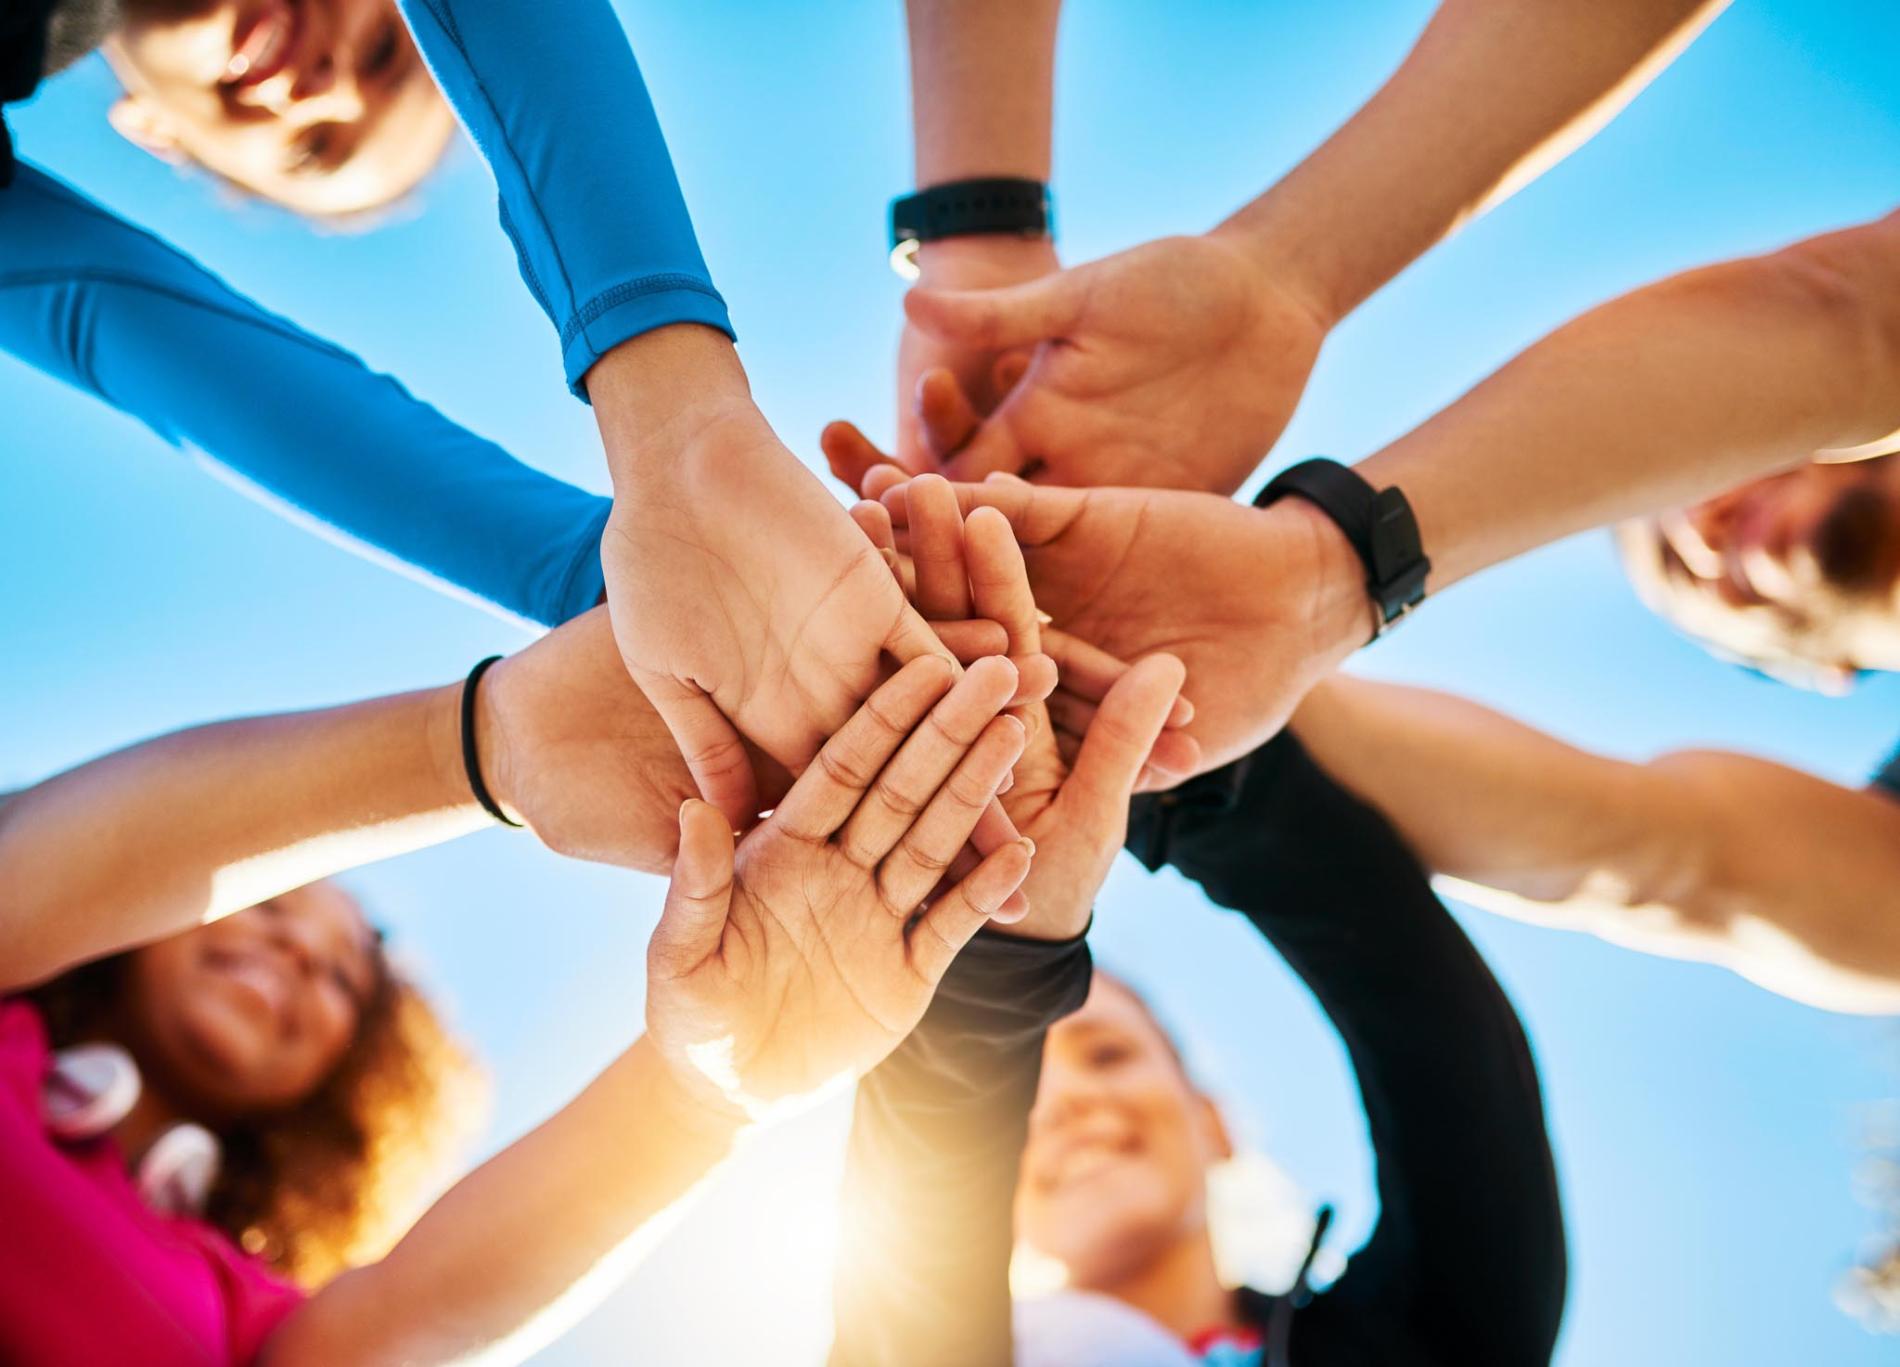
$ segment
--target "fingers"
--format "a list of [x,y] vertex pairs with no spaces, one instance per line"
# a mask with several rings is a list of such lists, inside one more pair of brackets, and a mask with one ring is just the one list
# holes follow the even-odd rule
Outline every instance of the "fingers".
[[734,839],[731,826],[717,807],[691,798],[681,805],[679,846],[672,877],[648,951],[649,973],[661,977],[684,977],[718,952],[730,907],[734,870]]
[[893,528],[888,509],[874,500],[864,499],[850,507],[850,516],[871,543],[881,551],[886,550],[897,551]]
[[[982,657],[1010,654],[1008,634],[1000,623],[979,618],[958,621],[940,621],[930,624],[944,646],[966,668]],[[1054,671],[1054,661],[1047,661],[1050,672]]]
[[1076,325],[1087,290],[1074,270],[1050,275],[1016,286],[986,290],[948,291],[916,286],[905,295],[904,308],[909,321],[933,336],[990,350],[1028,347],[1040,342],[1065,336]]
[[755,819],[759,810],[756,780],[740,734],[705,692],[675,679],[647,677],[637,680],[668,728],[702,796],[725,816],[731,828],[744,828]]
[[[959,506],[966,515],[978,507],[992,507],[1005,514],[1020,544],[1029,547],[1049,538],[1050,513],[1060,513],[1078,507],[1084,491],[1050,487],[1038,487],[1008,476],[995,476],[979,484],[952,484]],[[890,514],[895,529],[908,529],[911,515],[909,499],[911,480],[885,480],[877,496]],[[1044,533],[1041,537],[1029,535],[1033,531]]]
[[916,577],[916,607],[926,618],[944,620],[970,617],[969,577],[965,562],[963,520],[955,490],[939,476],[925,475],[912,480],[908,486],[907,505],[910,551]]
[[[911,731],[894,756],[882,765],[840,832],[840,845],[847,858],[865,868],[873,867],[892,851],[1016,691],[1017,673],[1006,660],[992,656],[973,665]],[[978,803],[978,812],[991,794],[985,792]]]
[[938,701],[949,693],[955,681],[954,671],[940,658],[928,656],[908,662],[874,692],[822,748],[774,812],[772,822],[796,838],[815,841],[827,839],[845,823],[892,756]]
[[[1186,730],[1169,728],[1162,731],[1150,751],[1147,763],[1152,772],[1142,783],[1140,790],[1170,787],[1201,771],[1203,766],[1203,753],[1199,742]],[[1048,698],[1048,710],[1055,733],[1059,754],[1070,766],[1099,709],[1095,701],[1081,698],[1067,690],[1066,683]]]
[[952,371],[940,368],[925,372],[919,379],[916,397],[917,414],[929,452],[940,461],[963,445],[977,428],[981,418]]
[[[1042,654],[1040,623],[1023,556],[1007,519],[994,508],[976,508],[969,515],[963,526],[963,539],[966,550],[966,573],[974,611],[981,617],[1001,624],[1008,637],[1008,652],[1012,657]],[[949,485],[937,480],[947,494]],[[911,506],[916,509],[915,490]]]
[[1029,871],[1033,850],[1032,843],[1025,839],[1012,842],[985,857],[976,869],[935,902],[910,928],[909,939],[913,968],[934,988],[958,953],[978,931],[1016,896]]
[[[854,490],[861,490],[865,476],[872,469],[882,465],[894,465],[891,457],[883,452],[851,422],[835,421],[826,426],[820,434],[820,445],[834,476]],[[907,474],[900,469],[900,476]]]
[[1081,803],[1075,818],[1088,821],[1124,821],[1127,803],[1162,731],[1172,702],[1185,678],[1185,669],[1174,656],[1159,654],[1144,658],[1112,687],[1090,724],[1062,791],[1062,801]]
[[[1100,702],[1115,682],[1128,672],[1130,665],[1089,642],[1050,626],[1041,632],[1041,648],[1057,664],[1062,689],[1090,702]],[[1189,725],[1194,715],[1193,703],[1185,697],[1177,697],[1169,717],[1168,726],[1172,729]]]
[[907,602],[881,647],[901,664],[926,655],[934,655],[954,664],[954,659],[928,623]]
[[882,900],[897,916],[907,919],[942,878],[993,801],[1002,782],[1023,751],[1027,734],[1021,723],[1010,716],[994,717],[877,867],[877,883]]

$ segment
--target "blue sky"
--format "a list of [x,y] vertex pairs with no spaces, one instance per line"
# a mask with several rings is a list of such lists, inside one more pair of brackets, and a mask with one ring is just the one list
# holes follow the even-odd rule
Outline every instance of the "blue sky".
[[[1830,1307],[1830,1287],[1876,1224],[1854,1198],[1858,1107],[1900,1093],[1900,1031],[1788,1005],[1725,975],[1471,914],[1464,919],[1523,1011],[1541,1059],[1569,1210],[1574,1275],[1562,1363],[1876,1363],[1894,1354]],[[521,644],[518,630],[303,535],[215,482],[144,429],[12,362],[0,361],[6,459],[0,479],[0,705],[8,719],[0,783],[23,781],[148,734],[199,720],[336,701],[456,678],[476,656]],[[1870,217],[1900,200],[1900,9],[1878,0],[1743,0],[1615,124],[1563,165],[1410,270],[1338,330],[1273,465],[1316,451],[1353,458],[1407,429],[1566,316],[1659,274]],[[807,458],[823,421],[850,415],[887,434],[900,284],[885,267],[884,203],[910,183],[903,41],[897,4],[714,0],[684,7],[622,0],[713,270],[730,303],[762,407]],[[15,121],[29,155],[194,252],[237,286],[396,373],[446,412],[561,477],[605,488],[590,418],[563,390],[553,338],[516,275],[481,162],[466,147],[391,223],[361,236],[324,235],[140,157],[105,129],[112,79],[96,61],[57,82]],[[1096,0],[1071,7],[1060,57],[1056,176],[1065,256],[1079,261],[1164,233],[1205,228],[1287,169],[1377,86],[1429,15],[1425,0],[1343,5]],[[1717,664],[1646,617],[1621,582],[1603,536],[1569,541],[1456,589],[1354,667],[1467,692],[1592,747],[1635,756],[1692,744],[1746,748],[1856,782],[1900,735],[1900,683],[1878,679],[1843,701],[1807,696]],[[571,1094],[639,1029],[642,950],[662,892],[657,881],[566,862],[498,831],[361,872],[352,880],[491,1065],[490,1147],[520,1132]],[[1183,886],[1121,866],[1100,900],[1098,957],[1134,975],[1182,1032],[1243,1133],[1314,1196],[1339,1202],[1346,1245],[1372,1218],[1362,1123],[1337,1044],[1306,996],[1244,926],[1209,911]],[[819,1361],[824,1339],[828,1199],[844,1112],[834,1105],[762,1140],[608,1305],[544,1354],[544,1362]]]

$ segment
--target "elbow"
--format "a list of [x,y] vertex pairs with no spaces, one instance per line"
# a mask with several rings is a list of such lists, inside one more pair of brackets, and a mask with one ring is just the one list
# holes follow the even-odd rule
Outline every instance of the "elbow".
[[1826,445],[1846,447],[1882,438],[1900,428],[1900,212],[1874,223],[1802,242],[1762,259],[1774,282],[1839,360],[1838,416],[1844,429]]

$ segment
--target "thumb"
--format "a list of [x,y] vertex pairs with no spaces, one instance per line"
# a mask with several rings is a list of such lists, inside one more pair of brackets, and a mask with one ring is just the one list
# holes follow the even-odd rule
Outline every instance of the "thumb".
[[718,951],[729,911],[734,879],[734,841],[731,827],[717,808],[699,799],[689,799],[681,805],[679,847],[661,915],[649,945],[649,967],[657,976],[676,977],[687,975]]
[[1126,819],[1126,807],[1185,680],[1185,668],[1174,655],[1156,654],[1142,659],[1116,681],[1102,701],[1088,727],[1062,792],[1062,799],[1082,803],[1083,820]]
[[943,340],[957,341],[989,350],[1025,347],[1066,335],[1079,319],[1083,291],[1075,285],[1074,272],[1062,272],[1010,287],[986,290],[948,291],[922,287],[913,288],[905,297],[904,305],[908,320],[924,331]]
[[749,825],[759,810],[756,782],[740,735],[706,692],[676,679],[647,677],[638,681],[667,726],[702,796],[722,812],[733,829]]

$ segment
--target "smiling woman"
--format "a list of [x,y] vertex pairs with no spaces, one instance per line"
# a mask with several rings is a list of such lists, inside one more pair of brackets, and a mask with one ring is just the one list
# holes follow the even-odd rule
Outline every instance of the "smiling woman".
[[206,1221],[298,1283],[311,1287],[385,1250],[399,1230],[419,1179],[434,1167],[459,1129],[460,1110],[451,1104],[470,1068],[421,993],[391,969],[354,899],[332,882],[309,885],[196,930],[80,967],[26,994],[54,1051],[103,1040],[118,1044],[132,1057],[144,1082],[120,1143],[129,1150],[145,1150],[169,1127],[192,1117],[214,1120],[222,1158],[203,1200]]
[[114,127],[131,141],[167,160],[195,162],[251,192],[310,217],[344,216],[383,206],[411,190],[438,161],[456,125],[391,0],[126,0],[124,22],[105,51],[126,92],[109,115]]

